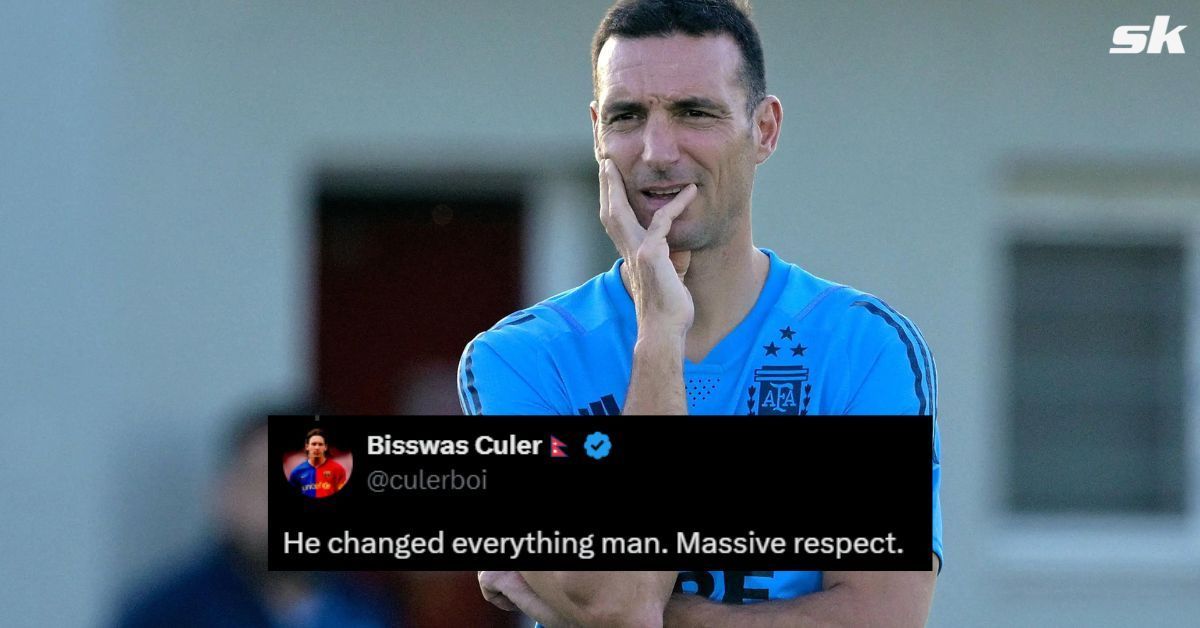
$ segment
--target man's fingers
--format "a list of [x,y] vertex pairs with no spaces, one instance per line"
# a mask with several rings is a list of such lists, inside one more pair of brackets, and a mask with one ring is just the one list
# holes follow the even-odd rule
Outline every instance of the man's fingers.
[[598,174],[600,193],[600,209],[602,224],[608,220],[607,212],[609,211],[609,196],[606,171],[607,159],[601,159],[599,165],[599,170]]
[[630,207],[625,188],[623,178],[615,164],[611,159],[603,160],[609,186],[609,199],[610,203],[619,203],[621,207]]
[[690,265],[691,251],[687,250],[682,250],[678,251],[673,251],[668,254],[676,273],[682,281],[685,277],[688,269]]
[[621,254],[625,255],[638,247],[645,236],[645,230],[640,226],[627,198],[622,177],[615,164],[609,159],[603,159],[600,164],[601,220],[607,232]]
[[520,610],[505,594],[500,591],[500,586],[502,578],[505,573],[515,573],[513,572],[491,571],[479,571],[477,575],[482,593],[486,600],[501,609],[512,612]]
[[518,610],[546,626],[573,626],[552,607],[540,598],[532,589],[521,574],[516,571],[493,572],[498,575],[491,579],[490,585],[505,602],[511,604],[512,608],[502,606],[495,601],[492,603],[508,610]]
[[697,188],[695,184],[689,184],[674,197],[671,201],[655,212],[645,238],[665,238],[673,221],[686,209],[688,204],[697,196]]
[[496,593],[489,595],[485,595],[485,599],[500,609],[511,612],[516,612],[520,610],[519,607],[502,594]]

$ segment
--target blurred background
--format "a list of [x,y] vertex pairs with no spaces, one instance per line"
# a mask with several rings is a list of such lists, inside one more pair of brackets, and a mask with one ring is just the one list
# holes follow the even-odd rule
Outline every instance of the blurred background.
[[[309,398],[345,413],[457,413],[453,366],[466,341],[502,316],[608,269],[615,255],[599,224],[587,105],[591,97],[588,43],[608,1],[176,2],[77,0],[0,3],[0,410],[8,438],[2,561],[9,576],[0,593],[5,625],[109,626],[207,564],[254,571],[236,532],[256,523],[224,476],[231,464],[256,465],[252,407],[299,408]],[[786,118],[778,151],[759,171],[754,207],[756,241],[816,274],[880,295],[920,324],[939,365],[946,555],[931,626],[1195,626],[1200,609],[1200,12],[1195,1],[831,3],[756,0],[754,10],[766,50],[768,90],[782,99]],[[364,626],[381,617],[407,617],[408,625],[509,625],[513,620],[478,603],[472,574],[359,574],[344,598],[324,575],[269,585],[269,608],[359,608]],[[1169,15],[1188,51],[1182,55],[1108,55],[1114,28]]]

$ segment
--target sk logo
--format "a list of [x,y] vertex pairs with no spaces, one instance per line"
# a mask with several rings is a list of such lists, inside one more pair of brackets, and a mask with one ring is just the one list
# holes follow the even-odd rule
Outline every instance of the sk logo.
[[564,450],[566,446],[563,442],[556,438],[555,436],[551,435],[550,438],[550,446],[551,450],[550,455],[553,458],[563,458],[568,457]]
[[[1181,37],[1181,33],[1188,25],[1180,25],[1168,31],[1170,15],[1157,15],[1154,20],[1153,25],[1123,25],[1114,30],[1112,41],[1114,46],[1109,49],[1110,54],[1160,54],[1165,47],[1169,54],[1185,54],[1185,49]],[[1149,36],[1142,34],[1149,31]]]

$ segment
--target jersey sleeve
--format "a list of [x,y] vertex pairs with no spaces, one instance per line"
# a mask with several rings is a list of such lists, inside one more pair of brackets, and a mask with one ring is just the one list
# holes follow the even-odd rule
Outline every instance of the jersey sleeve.
[[850,399],[846,409],[846,414],[871,415],[919,415],[936,416],[936,369],[932,355],[915,325],[894,311],[890,312],[868,302],[859,301],[877,318],[872,325],[878,338],[872,345],[876,348],[876,354],[866,370],[857,380],[857,389]]
[[933,356],[917,326],[881,301],[873,299],[863,299],[853,304],[869,314],[879,337],[879,350],[847,406],[847,414],[920,415],[933,417],[932,468],[932,549],[939,559],[939,568],[944,561],[942,539],[942,517],[940,501],[940,432],[937,420],[937,373]]
[[458,378],[460,405],[466,415],[545,415],[570,414],[570,408],[554,399],[563,397],[555,391],[553,376],[546,373],[547,367],[544,360],[539,360],[532,349],[507,347],[503,353],[492,345],[485,333],[467,345],[460,360]]
[[340,464],[339,463],[335,473],[334,490],[335,492],[343,488],[347,481],[347,475],[345,467]]
[[303,464],[295,466],[289,476],[289,483],[296,487],[300,487],[303,483],[303,479],[300,471]]
[[934,424],[932,466],[933,514],[933,526],[932,530],[933,540],[933,550],[939,558],[939,574],[944,560],[942,540],[943,533],[942,528],[942,517],[940,499],[940,438],[938,425],[935,417]]

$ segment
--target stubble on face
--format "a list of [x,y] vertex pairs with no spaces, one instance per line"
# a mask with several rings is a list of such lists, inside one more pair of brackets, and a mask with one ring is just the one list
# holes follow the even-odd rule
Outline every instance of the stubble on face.
[[[753,167],[748,168],[749,172],[739,172],[734,170],[740,165],[736,155],[721,171],[725,174],[719,186],[714,186],[714,193],[710,196],[709,209],[699,216],[694,216],[690,223],[686,222],[672,228],[667,237],[668,247],[674,251],[684,250],[695,251],[716,248],[728,244],[743,223],[748,224],[748,211],[751,191],[749,187],[753,179]],[[748,128],[743,140],[748,152],[753,140]]]
[[[598,118],[596,136],[598,154],[615,160],[622,174],[630,204],[640,224],[647,228],[656,209],[645,188],[691,183],[697,184],[699,194],[672,226],[667,239],[671,250],[700,250],[724,245],[741,229],[747,229],[750,193],[754,172],[754,130],[745,112],[745,89],[741,79],[741,53],[728,35],[697,37],[674,35],[633,39],[613,38],[606,43],[597,62]],[[625,119],[612,116],[622,105],[634,107]]]

